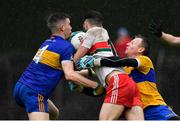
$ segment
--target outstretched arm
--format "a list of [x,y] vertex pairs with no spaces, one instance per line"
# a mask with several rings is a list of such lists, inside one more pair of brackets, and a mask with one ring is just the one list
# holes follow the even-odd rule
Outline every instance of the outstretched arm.
[[162,39],[170,44],[175,45],[180,45],[180,37],[173,36],[173,35],[162,32],[162,36],[161,37]]
[[101,66],[116,67],[127,66],[138,67],[138,61],[136,59],[132,58],[128,58],[120,59],[119,57],[115,56],[110,57],[96,58],[96,59],[92,56],[85,56],[79,60],[76,64],[76,67],[78,70],[90,68],[96,66]]
[[99,66],[97,65],[102,66],[115,67],[119,67],[124,66],[122,67],[126,66],[137,67],[138,65],[138,61],[136,59],[132,58],[127,58],[121,59],[117,57],[108,57],[104,58],[100,58],[99,60],[97,59],[95,59],[94,63],[95,67],[96,65]]
[[149,27],[149,31],[154,35],[157,37],[161,38],[162,40],[168,42],[169,44],[176,45],[180,45],[180,37],[177,37],[167,33],[163,32],[162,28],[162,24],[159,20],[155,19],[153,19],[150,24]]

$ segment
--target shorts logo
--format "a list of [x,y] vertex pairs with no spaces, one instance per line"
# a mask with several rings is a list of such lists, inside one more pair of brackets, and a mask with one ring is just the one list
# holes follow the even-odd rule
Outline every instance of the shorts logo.
[[118,91],[119,79],[118,75],[114,75],[114,79],[112,91],[111,98],[110,102],[114,104],[116,104],[118,96]]
[[42,95],[38,94],[38,102],[39,112],[45,112],[44,103],[44,97]]

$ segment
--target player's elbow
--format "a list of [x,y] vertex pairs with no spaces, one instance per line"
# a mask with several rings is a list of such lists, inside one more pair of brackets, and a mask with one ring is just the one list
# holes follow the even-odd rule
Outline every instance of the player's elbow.
[[73,72],[69,72],[65,74],[65,79],[68,80],[74,80],[75,78],[75,73],[77,72],[71,71]]

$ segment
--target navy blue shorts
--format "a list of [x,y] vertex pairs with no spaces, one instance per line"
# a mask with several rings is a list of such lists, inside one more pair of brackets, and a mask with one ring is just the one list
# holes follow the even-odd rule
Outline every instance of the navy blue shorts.
[[158,105],[160,106],[150,106],[146,108],[145,108],[144,112],[145,120],[167,120],[173,117],[177,116],[171,109],[170,110],[168,106]]
[[47,112],[47,113],[49,112],[48,108],[48,104],[47,100],[43,95],[39,94],[34,90],[20,82],[17,82],[14,89],[14,97],[16,101],[17,104],[23,107],[25,107],[27,113],[36,112]]

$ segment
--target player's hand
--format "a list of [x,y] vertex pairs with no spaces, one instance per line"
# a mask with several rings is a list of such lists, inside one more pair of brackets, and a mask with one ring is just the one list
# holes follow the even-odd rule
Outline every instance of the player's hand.
[[99,97],[105,94],[106,90],[105,92],[105,88],[103,88],[103,86],[99,84],[98,84],[97,88],[93,89],[93,88],[84,87],[82,93],[83,93],[89,96],[94,97]]
[[150,24],[149,25],[149,29],[150,33],[151,33],[157,37],[161,37],[162,35],[162,22],[160,20],[156,19],[152,19]]
[[75,65],[76,69],[80,70],[85,69],[86,69],[90,68],[94,66],[94,62],[95,58],[92,56],[85,56],[81,58]]
[[105,94],[106,90],[105,89],[102,85],[103,84],[97,83],[97,87],[94,89],[93,93],[95,96],[99,96]]

